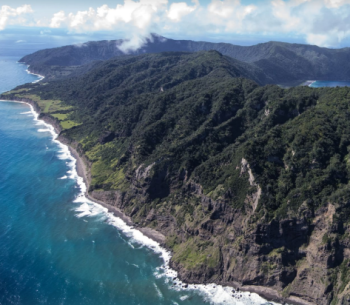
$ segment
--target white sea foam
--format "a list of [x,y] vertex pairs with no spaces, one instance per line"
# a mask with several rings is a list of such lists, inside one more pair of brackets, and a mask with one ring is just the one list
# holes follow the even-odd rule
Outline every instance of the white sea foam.
[[38,74],[33,73],[29,71],[29,67],[31,66],[27,65],[26,73],[27,72],[29,74],[34,75],[40,78],[36,80],[31,83],[36,83],[44,79],[45,77],[45,76]]
[[74,210],[79,213],[75,215],[79,218],[90,215],[89,205],[88,207],[87,203],[83,203],[83,204]]
[[[186,285],[177,278],[177,272],[169,267],[171,253],[155,241],[146,236],[140,231],[128,225],[120,218],[108,212],[108,209],[90,200],[85,196],[87,188],[82,177],[78,175],[76,167],[76,160],[70,152],[68,147],[57,140],[57,134],[52,126],[42,121],[38,121],[38,115],[34,110],[32,105],[28,104],[34,117],[34,119],[38,125],[45,125],[47,129],[45,131],[51,132],[52,140],[60,147],[58,158],[63,160],[67,160],[66,164],[70,169],[67,173],[70,179],[76,180],[77,184],[81,191],[74,201],[76,203],[81,203],[78,207],[73,210],[77,213],[76,217],[80,218],[84,217],[101,216],[101,220],[105,221],[118,229],[130,239],[126,242],[136,243],[142,247],[146,246],[162,257],[164,264],[160,267],[158,267],[154,275],[158,278],[164,278],[165,282],[169,283],[169,288],[181,291],[193,290],[199,292],[206,300],[212,304],[251,305],[261,305],[267,301],[255,293],[246,292],[232,293],[232,288],[214,284]],[[277,303],[269,302],[270,304],[277,305]],[[170,286],[173,282],[175,286]]]
[[[38,115],[30,104],[28,104],[36,122],[47,127],[46,131],[51,132],[52,140],[60,147],[58,158],[64,160],[69,160],[65,163],[70,169],[67,173],[70,179],[76,180],[77,184],[81,191],[74,201],[76,203],[81,203],[78,207],[74,209],[78,218],[97,216],[102,216],[100,220],[104,221],[120,230],[125,235],[129,238],[129,244],[136,243],[142,247],[146,246],[162,257],[164,264],[160,267],[158,267],[154,275],[158,278],[164,278],[165,282],[169,283],[169,288],[179,291],[187,291],[191,290],[199,292],[203,296],[205,300],[212,304],[251,305],[261,305],[267,301],[255,293],[241,292],[233,294],[231,287],[224,287],[220,285],[213,284],[201,285],[186,285],[177,279],[178,273],[169,267],[171,253],[155,241],[146,236],[140,231],[128,225],[120,218],[108,212],[108,209],[88,199],[85,195],[87,189],[82,177],[78,176],[76,165],[76,160],[71,154],[68,147],[57,140],[57,134],[52,126],[42,121],[38,121]],[[268,302],[271,304],[278,305],[278,303]],[[170,283],[174,283],[174,286],[170,286]]]
[[66,179],[69,177],[65,175],[63,177],[57,178],[61,180]]
[[307,86],[311,87],[312,85],[313,84],[318,81],[314,80],[310,80],[308,81],[307,82]]
[[185,301],[189,296],[185,295],[183,296],[181,296],[180,299],[181,301]]
[[157,283],[153,283],[156,291],[157,291],[157,293],[160,299],[161,298],[162,299],[163,298],[163,294],[162,293],[156,284]]

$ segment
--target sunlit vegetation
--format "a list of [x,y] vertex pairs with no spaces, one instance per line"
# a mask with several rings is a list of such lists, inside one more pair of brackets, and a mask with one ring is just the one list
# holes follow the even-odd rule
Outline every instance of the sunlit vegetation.
[[[91,189],[105,190],[126,189],[136,169],[142,164],[146,166],[154,164],[150,173],[153,177],[165,175],[160,186],[165,189],[180,188],[190,180],[202,185],[204,193],[214,199],[223,198],[238,208],[244,209],[246,197],[255,190],[249,183],[247,176],[240,173],[241,161],[244,157],[249,163],[256,180],[263,190],[257,210],[264,210],[268,219],[285,217],[289,213],[299,213],[301,208],[313,210],[327,202],[336,201],[345,206],[340,217],[346,218],[350,213],[345,198],[348,194],[349,174],[350,131],[349,88],[333,88],[313,89],[306,87],[298,87],[286,90],[272,85],[262,87],[244,77],[255,78],[255,72],[215,51],[192,53],[163,53],[113,59],[100,64],[90,72],[65,80],[50,82],[46,85],[32,84],[19,87],[13,93],[36,100],[44,113],[48,113],[59,120],[64,130],[61,134],[80,143],[84,152],[93,164]],[[154,196],[161,200],[170,195],[168,191]]]

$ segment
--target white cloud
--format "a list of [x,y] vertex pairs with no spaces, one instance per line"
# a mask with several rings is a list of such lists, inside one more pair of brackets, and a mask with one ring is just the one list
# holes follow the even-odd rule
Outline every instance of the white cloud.
[[251,4],[249,5],[242,5],[239,0],[212,0],[212,2],[208,5],[206,18],[202,20],[212,23],[214,30],[216,25],[218,27],[215,29],[220,31],[221,26],[224,32],[241,33],[247,30],[247,25],[245,22],[245,18],[256,10],[256,6]]
[[196,8],[196,6],[190,6],[186,4],[188,3],[182,2],[178,3],[172,3],[168,12],[167,17],[171,20],[179,22],[185,16],[189,14],[195,10]]
[[231,15],[240,4],[239,0],[228,1],[214,0],[209,4],[208,9],[208,13],[211,14],[216,15],[223,18],[227,18],[231,16]]
[[137,49],[145,43],[147,37],[151,37],[150,34],[153,29],[156,30],[156,25],[160,20],[167,8],[167,0],[143,0],[137,1],[129,0],[125,0],[123,5],[119,4],[115,8],[111,8],[106,5],[101,6],[96,9],[90,8],[86,11],[79,11],[76,13],[69,13],[67,14],[63,11],[56,13],[51,20],[50,27],[55,28],[66,27],[74,32],[94,31],[118,29],[127,31],[131,40],[118,47],[125,52]]
[[325,3],[327,7],[336,8],[338,8],[344,5],[349,4],[350,4],[350,1],[348,0],[325,0]]
[[213,0],[207,5],[201,5],[198,0],[193,0],[193,5],[182,1],[169,3],[168,0],[125,0],[123,4],[119,4],[114,8],[104,5],[99,7],[73,13],[61,11],[53,15],[50,26],[54,28],[64,27],[73,32],[80,32],[104,30],[113,30],[124,31],[130,37],[130,41],[121,47],[124,51],[136,49],[145,43],[145,37],[150,37],[150,32],[157,32],[161,34],[174,33],[208,34],[219,33],[226,34],[267,35],[271,36],[288,34],[304,38],[306,42],[323,46],[336,46],[345,39],[350,38],[350,0],[268,0],[252,3],[243,3],[239,0]]
[[89,30],[93,31],[110,29],[120,25],[124,25],[127,24],[136,28],[143,29],[148,27],[157,20],[157,14],[166,11],[167,0],[142,0],[138,1],[126,0],[123,5],[118,4],[115,8],[111,8],[106,5],[101,6],[96,9],[90,8],[86,11],[79,11],[76,13],[71,13],[67,14],[63,11],[56,13],[52,18],[50,26],[56,28],[64,26],[77,31],[84,31]]
[[65,12],[63,11],[59,11],[59,12],[54,14],[53,18],[51,20],[50,27],[54,28],[58,28],[60,27],[62,23],[64,23],[66,19]]
[[13,8],[7,5],[2,5],[0,11],[0,30],[3,30],[9,24],[25,24],[26,20],[23,18],[21,18],[24,14],[33,13],[33,11],[30,5],[25,5],[15,8]]
[[138,49],[144,45],[147,41],[149,38],[151,41],[152,37],[151,36],[147,37],[141,35],[133,34],[130,39],[129,39],[122,43],[124,44],[118,46],[118,47],[121,51],[125,53],[129,53],[130,51],[134,51]]

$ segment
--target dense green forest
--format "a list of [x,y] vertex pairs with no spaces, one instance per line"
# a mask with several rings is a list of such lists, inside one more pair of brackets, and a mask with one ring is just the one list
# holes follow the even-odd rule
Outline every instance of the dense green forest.
[[[80,77],[46,84],[24,85],[31,89],[29,94],[39,96],[43,100],[61,100],[71,108],[69,119],[80,125],[63,131],[66,136],[78,141],[92,161],[97,161],[101,170],[96,171],[91,188],[112,189],[116,187],[110,176],[122,169],[126,174],[136,164],[157,162],[158,167],[170,167],[170,171],[177,175],[179,171],[184,170],[206,189],[208,194],[223,182],[227,191],[234,185],[232,174],[244,155],[252,167],[258,182],[263,188],[262,204],[273,214],[286,213],[288,209],[297,209],[306,199],[311,209],[327,201],[334,192],[346,186],[349,178],[347,161],[350,138],[348,103],[350,97],[348,88],[330,89],[311,89],[307,87],[299,87],[286,90],[273,86],[260,87],[255,82],[241,77],[255,78],[254,71],[247,71],[237,62],[214,51],[195,53],[196,54],[176,53],[153,54],[106,61],[92,72]],[[219,165],[229,162],[233,168]],[[243,204],[234,200],[232,204]]]
[[[300,248],[306,253],[315,227],[312,223],[321,214],[320,210],[331,203],[335,209],[330,229],[323,234],[320,251],[328,252],[324,244],[347,243],[347,229],[350,217],[350,193],[349,189],[350,169],[350,89],[346,87],[313,89],[308,87],[285,89],[273,85],[263,86],[257,85],[262,71],[213,51],[193,53],[165,53],[123,57],[101,62],[85,74],[61,80],[24,85],[4,94],[2,98],[29,98],[37,102],[43,111],[60,121],[63,129],[60,135],[75,143],[90,162],[91,180],[89,191],[93,194],[115,191],[124,194],[123,209],[141,224],[165,231],[168,238],[168,246],[174,250],[174,262],[189,269],[200,270],[221,265],[222,259],[215,249],[220,248],[221,254],[231,247],[240,247],[252,240],[261,247],[257,254],[249,256],[249,250],[242,258],[242,264],[248,264],[251,259],[267,255],[268,260],[276,259],[277,263],[259,266],[258,280],[250,280],[254,284],[272,286],[288,295],[297,289],[297,270],[306,260]],[[345,255],[334,252],[333,263],[324,267],[324,293],[314,297],[322,304],[327,304],[343,293],[348,281]],[[252,237],[262,226],[281,223],[287,219],[298,225],[305,220],[306,234],[295,233],[291,243],[288,237]],[[197,230],[208,230],[208,220],[212,223],[228,226],[237,226],[232,244],[228,243],[229,238],[222,230],[212,236],[196,234]],[[179,229],[171,230],[160,225],[161,220],[151,216],[157,212],[169,215]],[[271,268],[280,264],[288,275],[271,283]],[[208,205],[208,212],[202,212],[200,201]],[[180,245],[192,245],[193,253]],[[230,212],[236,220],[226,220]],[[211,213],[216,204],[222,207]]]

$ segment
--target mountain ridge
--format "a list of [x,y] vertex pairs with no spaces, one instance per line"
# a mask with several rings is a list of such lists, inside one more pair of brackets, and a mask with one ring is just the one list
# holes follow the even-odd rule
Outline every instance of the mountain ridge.
[[[215,50],[225,55],[250,64],[256,68],[260,68],[265,73],[267,82],[261,79],[260,83],[267,84],[297,85],[306,80],[314,79],[323,80],[350,80],[350,48],[336,49],[329,49],[316,46],[278,42],[270,42],[249,46],[241,46],[225,43],[198,42],[189,40],[174,40],[156,35],[152,35],[141,48],[127,55],[138,55],[146,53],[155,53],[172,51],[181,52],[193,52]],[[52,69],[64,70],[63,75],[67,74],[68,67],[73,67],[90,64],[94,61],[106,60],[118,56],[128,56],[119,49],[125,40],[89,42],[83,44],[67,46],[39,51],[23,57],[20,61],[30,65],[31,70],[49,75]],[[60,73],[52,73],[56,78]]]

